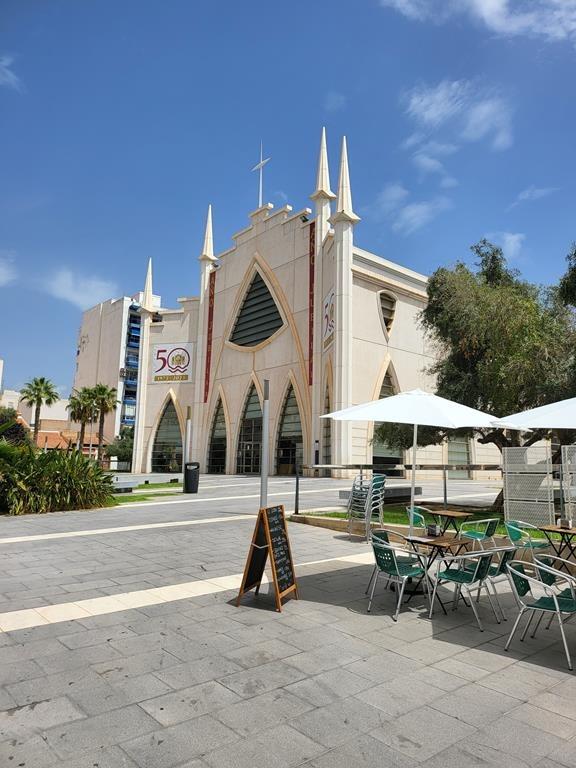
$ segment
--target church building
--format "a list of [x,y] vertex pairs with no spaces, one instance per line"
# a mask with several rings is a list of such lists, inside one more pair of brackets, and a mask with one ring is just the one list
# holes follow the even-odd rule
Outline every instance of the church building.
[[[433,360],[417,318],[426,301],[427,277],[357,246],[354,232],[360,219],[353,209],[346,140],[342,140],[337,195],[331,189],[325,132],[322,132],[313,207],[294,211],[289,204],[277,209],[266,203],[250,214],[248,226],[232,236],[232,247],[215,253],[212,226],[212,210],[209,206],[203,245],[199,258],[200,295],[179,300],[178,309],[159,308],[153,292],[151,263],[141,299],[140,344],[136,403],[133,472],[179,471],[183,460],[199,461],[202,473],[257,473],[261,469],[263,381],[269,380],[271,474],[294,474],[296,465],[372,463],[395,464],[405,458],[372,439],[373,426],[319,418],[325,413],[412,388],[433,389],[433,384],[426,372]],[[421,452],[438,462],[446,459],[444,446]],[[471,461],[469,444],[459,447],[459,461]]]

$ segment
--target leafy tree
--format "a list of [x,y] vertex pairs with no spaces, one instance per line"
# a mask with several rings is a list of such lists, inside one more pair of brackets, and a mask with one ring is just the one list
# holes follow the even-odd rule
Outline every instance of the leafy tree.
[[566,257],[568,265],[567,271],[560,281],[558,290],[560,300],[565,304],[576,308],[576,242],[571,245],[570,250]]
[[23,424],[17,421],[18,417],[16,410],[5,407],[0,407],[0,434],[3,440],[13,445],[25,445],[29,443],[29,431]]
[[[477,272],[460,262],[452,269],[440,268],[431,276],[428,286],[428,303],[421,315],[421,323],[437,354],[437,361],[429,369],[436,379],[436,391],[439,395],[474,408],[501,416],[553,402],[573,395],[576,381],[574,359],[576,336],[573,313],[561,302],[559,289],[543,289],[521,280],[518,274],[508,269],[501,251],[486,241],[482,241],[471,249],[479,259]],[[411,443],[411,428],[384,424],[376,432],[377,438],[397,447],[408,447]],[[499,448],[520,443],[521,433],[496,430],[476,431],[481,443],[495,443]],[[423,445],[439,442],[446,436],[441,430],[419,429],[419,442]],[[531,444],[542,438],[542,432],[535,431],[528,434],[525,444]]]
[[116,388],[110,387],[104,384],[97,384],[92,390],[94,401],[98,415],[98,449],[97,458],[99,462],[102,460],[104,435],[104,422],[107,414],[112,412],[116,409],[118,404]]
[[113,442],[106,447],[106,455],[109,457],[117,457],[118,460],[122,462],[131,462],[133,451],[134,431],[134,427],[122,427],[119,436],[117,436]]
[[54,384],[48,379],[44,377],[37,377],[27,382],[21,391],[21,399],[28,405],[35,408],[33,441],[36,446],[40,425],[40,419],[41,409],[43,405],[54,405],[60,398],[60,397]]
[[97,411],[95,400],[94,390],[88,387],[84,387],[79,390],[74,390],[69,400],[68,409],[72,420],[80,423],[79,444],[79,449],[82,453],[85,439],[85,432],[87,424],[93,422]]

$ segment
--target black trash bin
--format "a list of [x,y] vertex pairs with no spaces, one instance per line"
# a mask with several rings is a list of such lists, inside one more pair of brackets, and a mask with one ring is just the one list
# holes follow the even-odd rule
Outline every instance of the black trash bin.
[[183,493],[197,493],[199,484],[199,472],[200,464],[197,462],[187,462],[184,466],[184,472]]

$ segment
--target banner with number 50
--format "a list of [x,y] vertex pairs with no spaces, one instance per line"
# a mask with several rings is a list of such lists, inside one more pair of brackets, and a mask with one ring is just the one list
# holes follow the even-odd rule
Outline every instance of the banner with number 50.
[[193,355],[193,351],[194,343],[186,343],[157,344],[152,346],[151,375],[151,383],[182,382],[192,381]]

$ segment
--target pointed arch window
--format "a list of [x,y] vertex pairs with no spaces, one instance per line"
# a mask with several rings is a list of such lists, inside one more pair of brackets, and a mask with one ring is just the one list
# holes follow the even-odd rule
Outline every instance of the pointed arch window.
[[[332,423],[331,419],[322,419],[323,426],[322,429],[322,463],[327,464],[332,464]],[[331,408],[329,390],[328,386],[326,386],[324,402],[324,413],[331,413]],[[330,476],[330,471],[328,471],[328,475]]]
[[227,437],[225,415],[222,400],[219,398],[214,414],[211,428],[209,446],[207,468],[208,473],[226,473]]
[[239,346],[253,347],[268,339],[283,325],[283,321],[272,294],[260,274],[256,272],[246,293],[229,340]]
[[239,435],[237,455],[237,474],[256,474],[260,472],[260,468],[262,441],[262,412],[257,391],[253,383],[245,403]]
[[[399,476],[403,475],[403,471],[390,469],[392,466],[403,463],[401,452],[398,449],[390,447],[387,443],[377,440],[375,437],[372,444],[372,461],[375,466],[389,476]],[[395,394],[395,388],[390,373],[385,374],[380,390],[379,399],[385,398]],[[381,423],[374,423],[375,430]]]
[[276,461],[277,465],[277,475],[295,475],[297,465],[301,469],[303,461],[303,442],[301,420],[294,388],[290,384],[284,402],[278,431]]
[[166,405],[159,422],[152,449],[152,472],[178,472],[182,471],[183,454],[182,437],[177,413],[173,401],[169,400]]
[[392,294],[383,291],[379,293],[380,310],[383,323],[387,333],[390,333],[393,324],[395,313],[396,303],[396,299]]

